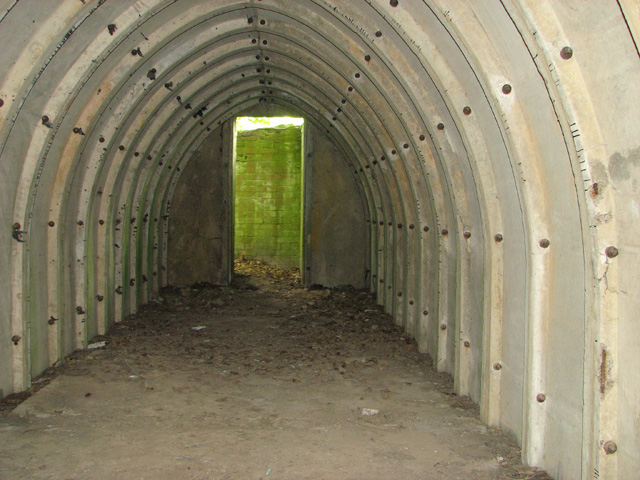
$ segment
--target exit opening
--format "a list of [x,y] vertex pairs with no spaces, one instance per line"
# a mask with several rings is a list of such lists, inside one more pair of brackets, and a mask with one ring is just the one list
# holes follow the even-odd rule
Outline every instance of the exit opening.
[[292,117],[238,117],[235,123],[233,175],[234,235],[234,259],[258,260],[283,269],[302,268],[303,237],[302,233],[304,203],[303,198],[304,183],[303,144],[304,119]]

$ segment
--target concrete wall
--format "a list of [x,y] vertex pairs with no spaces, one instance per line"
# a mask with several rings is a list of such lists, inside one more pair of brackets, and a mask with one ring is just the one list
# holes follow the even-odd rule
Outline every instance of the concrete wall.
[[638,210],[640,127],[633,109],[640,97],[640,14],[635,1],[511,0],[492,2],[453,0],[350,2],[203,0],[3,2],[0,18],[0,100],[0,253],[0,387],[3,395],[28,388],[32,376],[132,312],[167,282],[172,199],[182,172],[208,133],[244,110],[272,105],[294,111],[319,128],[343,155],[364,200],[368,234],[369,285],[380,303],[434,360],[438,369],[453,374],[456,391],[477,400],[486,424],[500,427],[522,444],[524,461],[546,468],[557,478],[633,478],[640,469],[640,389],[638,341],[640,214]]
[[235,257],[240,258],[257,259],[286,269],[301,268],[302,222],[302,128],[298,127],[261,129],[239,132],[236,138],[236,151],[234,185]]
[[308,125],[306,139],[306,179],[308,187],[306,192],[307,210],[306,261],[304,277],[307,286],[317,284],[332,287],[343,285],[349,285],[359,288],[368,287],[367,273],[369,268],[367,226],[362,194],[357,183],[357,178],[349,167],[347,161],[328,136],[315,126]]
[[187,286],[202,282],[206,282],[216,285],[225,285],[229,283],[232,270],[231,261],[231,209],[230,205],[231,185],[231,146],[224,139],[222,126],[207,135],[206,139],[192,156],[181,173],[171,203],[167,258],[168,282],[174,286]]

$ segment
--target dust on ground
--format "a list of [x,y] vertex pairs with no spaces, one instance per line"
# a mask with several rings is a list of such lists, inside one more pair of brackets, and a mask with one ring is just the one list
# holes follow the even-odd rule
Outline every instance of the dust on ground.
[[103,336],[92,339],[92,349],[75,352],[61,365],[46,372],[29,391],[3,400],[0,418],[0,478],[5,479],[532,479],[551,479],[543,471],[520,464],[518,448],[498,430],[487,428],[478,420],[478,409],[468,398],[455,395],[450,376],[434,371],[431,362],[376,303],[371,294],[348,287],[302,289],[298,271],[284,271],[257,261],[236,262],[234,280],[229,288],[202,284],[186,288],[164,288],[158,297]]

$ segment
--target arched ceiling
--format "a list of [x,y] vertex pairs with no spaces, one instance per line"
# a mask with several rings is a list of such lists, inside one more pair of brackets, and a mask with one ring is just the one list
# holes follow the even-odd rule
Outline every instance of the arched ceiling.
[[[574,414],[586,403],[596,410],[601,401],[584,393],[596,383],[582,370],[600,357],[585,346],[602,337],[604,294],[596,285],[605,246],[619,243],[619,227],[601,219],[617,205],[604,161],[615,152],[629,153],[637,129],[616,116],[609,97],[601,95],[603,83],[619,87],[616,106],[630,104],[636,93],[625,77],[637,76],[636,17],[630,2],[617,2],[618,8],[577,2],[401,0],[265,0],[11,1],[0,1],[1,86],[0,149],[0,221],[13,227],[13,238],[0,238],[3,268],[12,273],[1,283],[0,309],[7,320],[3,332],[28,337],[43,350],[36,365],[27,346],[0,353],[10,369],[1,379],[5,389],[21,390],[29,384],[29,372],[38,372],[144,303],[166,280],[166,236],[172,193],[182,170],[207,135],[240,113],[276,108],[298,113],[331,138],[348,160],[366,198],[372,245],[372,286],[380,301],[434,359],[438,368],[453,374],[457,390],[480,403],[484,419],[522,441],[526,457],[534,463],[556,466],[568,461],[568,472],[579,472],[582,444],[567,439],[588,437],[600,429]],[[585,23],[607,26],[605,36],[627,62],[617,62],[584,29]],[[32,330],[24,318],[73,318],[53,330]],[[553,413],[541,415],[537,392],[557,392]],[[627,205],[634,191],[618,187],[619,205]],[[541,447],[549,442],[569,445],[560,452]],[[561,428],[553,418],[570,418]],[[557,365],[574,365],[564,373]]]

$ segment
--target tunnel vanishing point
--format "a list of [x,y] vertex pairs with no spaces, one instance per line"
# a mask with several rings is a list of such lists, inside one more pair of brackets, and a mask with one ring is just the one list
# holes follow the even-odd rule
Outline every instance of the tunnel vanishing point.
[[0,8],[0,226],[0,398],[27,389],[36,376],[147,302],[162,286],[196,281],[229,282],[232,268],[231,165],[233,161],[233,119],[239,115],[289,114],[306,118],[302,280],[330,286],[345,283],[367,288],[441,370],[453,375],[456,392],[478,402],[483,421],[504,431],[522,446],[523,462],[544,468],[557,479],[632,479],[640,472],[640,124],[636,110],[640,101],[640,5],[632,0],[2,0]]

